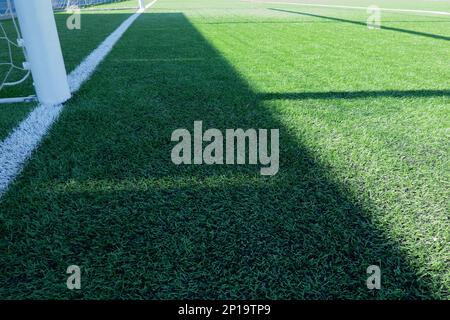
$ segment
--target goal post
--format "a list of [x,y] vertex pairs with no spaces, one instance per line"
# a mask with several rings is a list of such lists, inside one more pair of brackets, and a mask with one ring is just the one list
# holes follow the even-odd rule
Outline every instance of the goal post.
[[[4,88],[19,85],[27,80],[31,74],[33,82],[35,95],[17,98],[8,96],[7,92],[4,98],[0,96],[0,104],[5,103],[28,102],[37,100],[42,104],[54,105],[63,103],[72,97],[61,48],[55,19],[54,12],[66,10],[75,6],[84,10],[137,10],[144,11],[147,0],[0,0],[0,43],[3,47],[0,56],[0,92]],[[5,19],[5,25],[11,25],[5,28],[1,19]]]
[[23,44],[27,53],[27,67],[31,70],[36,94],[41,104],[60,104],[68,100],[71,96],[65,67],[53,11],[52,0],[14,0],[16,12],[23,40]]

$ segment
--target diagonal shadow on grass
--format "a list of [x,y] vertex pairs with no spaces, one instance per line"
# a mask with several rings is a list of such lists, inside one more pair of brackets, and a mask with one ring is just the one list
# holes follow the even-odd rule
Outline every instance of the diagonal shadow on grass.
[[[335,180],[327,168],[319,163],[315,154],[304,146],[304,141],[294,136],[264,105],[260,94],[253,91],[225,59],[211,59],[203,61],[171,61],[145,65],[141,59],[184,57],[214,57],[220,54],[181,13],[153,13],[143,15],[128,32],[94,76],[67,106],[60,120],[17,182],[0,204],[0,266],[0,298],[171,299],[290,299],[371,298],[411,298],[432,297],[437,294],[424,277],[419,279],[401,248],[370,220],[370,209],[359,204],[345,184]],[[272,178],[262,177],[254,166],[176,166],[172,164],[170,136],[176,128],[192,128],[194,120],[202,120],[207,128],[280,128],[281,172]],[[83,267],[83,290],[74,293],[66,289],[65,270],[70,263]],[[382,264],[383,290],[371,292],[366,289],[366,268],[373,264]],[[152,26],[180,26],[178,33],[167,30],[152,30]]]
[[302,92],[274,93],[260,93],[260,99],[265,100],[275,100],[279,99],[294,100],[321,99],[350,99],[373,98],[388,97],[393,98],[397,98],[442,97],[450,97],[450,90],[388,90],[384,91],[347,91],[349,92],[342,91],[320,92]]
[[[270,10],[290,13],[295,14],[320,18],[325,19],[353,24],[359,25],[367,27],[367,23],[363,22],[345,19],[327,16],[319,15],[308,13],[288,10],[272,8],[267,9]],[[433,34],[400,28],[393,27],[389,27],[382,24],[381,29],[386,30],[399,32],[409,34],[420,36],[427,37],[435,39],[450,41],[450,37],[446,36]]]

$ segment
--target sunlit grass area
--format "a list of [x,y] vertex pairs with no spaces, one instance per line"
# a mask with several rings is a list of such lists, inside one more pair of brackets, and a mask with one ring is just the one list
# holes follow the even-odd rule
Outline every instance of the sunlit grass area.
[[[450,281],[448,248],[450,229],[448,222],[450,81],[450,17],[389,12],[382,15],[382,27],[379,31],[366,28],[367,11],[219,0],[205,1],[161,0],[131,27],[92,77],[66,105],[63,114],[6,195],[0,199],[0,298],[178,299],[447,299]],[[280,171],[273,177],[260,176],[259,167],[249,165],[197,166],[175,166],[171,160],[171,133],[180,127],[192,131],[195,120],[202,120],[205,128],[275,128],[280,130]],[[91,13],[80,32],[59,31],[69,71],[127,16],[120,14]],[[449,2],[389,1],[391,7],[450,11]],[[66,289],[66,267],[73,264],[81,266],[83,289],[75,292]],[[379,265],[382,272],[382,289],[372,291],[366,288],[367,266]],[[0,134],[9,130],[1,119],[14,119],[0,112]],[[319,1],[323,3],[354,5],[356,1]],[[58,15],[59,25],[65,18]]]

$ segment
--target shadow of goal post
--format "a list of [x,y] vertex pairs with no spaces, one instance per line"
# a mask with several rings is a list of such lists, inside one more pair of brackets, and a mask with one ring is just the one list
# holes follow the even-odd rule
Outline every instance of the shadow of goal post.
[[27,53],[27,67],[31,70],[36,94],[40,103],[54,105],[61,104],[69,99],[71,95],[59,39],[51,0],[14,0],[16,12],[22,36],[22,41]]

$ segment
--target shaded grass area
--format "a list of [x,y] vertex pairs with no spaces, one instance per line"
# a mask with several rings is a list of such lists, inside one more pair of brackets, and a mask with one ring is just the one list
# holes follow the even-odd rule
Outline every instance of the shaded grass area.
[[0,140],[3,140],[18,123],[34,108],[34,104],[27,103],[29,104],[8,104],[0,105]]
[[[389,47],[378,66],[369,65],[370,57],[359,56],[359,66],[335,64],[334,54],[352,62],[350,54],[341,55],[343,48],[327,41],[335,27],[273,26],[228,26],[201,24],[208,19],[194,14],[190,22],[182,13],[152,13],[140,18],[78,95],[67,106],[63,116],[0,205],[1,257],[0,296],[4,298],[146,298],[150,299],[213,298],[281,299],[378,298],[402,299],[447,297],[448,279],[445,245],[448,241],[445,204],[446,188],[439,180],[445,177],[445,121],[449,106],[448,87],[438,62],[414,66],[415,71],[428,69],[430,78],[424,87],[419,76],[401,74],[402,63],[381,78],[371,77],[361,84],[365,68],[391,67]],[[202,120],[206,128],[280,128],[281,170],[274,178],[261,177],[255,166],[174,166],[170,159],[172,131],[178,128],[192,129],[194,120]],[[65,289],[65,268],[72,263],[83,268],[83,289],[75,294]],[[366,268],[374,263],[383,267],[383,289],[372,293],[365,288]],[[364,44],[358,29],[347,29],[356,41],[344,51],[358,52]],[[404,35],[396,35],[410,56],[416,56]],[[448,51],[445,47],[435,46],[435,57]],[[374,40],[384,44],[392,39],[380,36]],[[326,55],[316,56],[326,46],[331,46]],[[296,59],[295,51],[310,59]]]

